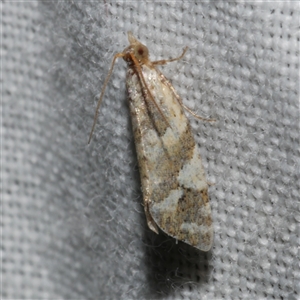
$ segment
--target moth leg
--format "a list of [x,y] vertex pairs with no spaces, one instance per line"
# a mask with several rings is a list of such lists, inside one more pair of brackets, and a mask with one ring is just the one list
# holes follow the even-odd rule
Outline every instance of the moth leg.
[[217,120],[215,119],[205,118],[200,116],[195,113],[189,108],[185,105],[183,104],[181,99],[180,97],[180,101],[178,100],[179,102],[185,110],[186,110],[196,118],[203,121],[211,122],[215,122]]
[[147,223],[148,227],[154,232],[157,234],[159,234],[158,228],[154,220],[151,215],[149,208],[149,201],[146,200],[148,199],[144,199],[144,207]]
[[181,55],[178,57],[171,59],[166,60],[162,60],[151,62],[153,65],[163,65],[167,63],[179,60],[183,57],[188,49],[188,47],[185,47]]

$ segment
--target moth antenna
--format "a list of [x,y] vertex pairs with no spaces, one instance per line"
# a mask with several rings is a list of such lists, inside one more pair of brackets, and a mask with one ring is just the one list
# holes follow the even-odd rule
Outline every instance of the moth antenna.
[[89,137],[88,144],[90,143],[94,129],[96,125],[99,112],[99,110],[104,94],[106,87],[111,76],[116,59],[124,56],[124,53],[116,53],[114,57],[109,71],[107,76],[104,82],[102,89],[97,105],[94,117],[94,119],[91,131]]

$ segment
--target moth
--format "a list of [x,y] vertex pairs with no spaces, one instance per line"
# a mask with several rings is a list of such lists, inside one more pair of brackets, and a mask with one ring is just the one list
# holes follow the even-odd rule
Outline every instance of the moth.
[[126,82],[129,98],[129,103],[142,188],[144,208],[148,226],[151,230],[158,234],[160,229],[168,235],[178,240],[186,243],[203,251],[210,251],[213,240],[213,229],[211,211],[208,195],[208,187],[198,148],[193,136],[190,124],[184,112],[186,110],[198,118],[203,120],[212,121],[212,119],[205,119],[198,116],[185,106],[177,93],[171,84],[162,73],[158,70],[157,66],[181,59],[185,54],[187,46],[179,57],[166,60],[150,61],[148,48],[135,38],[132,33],[128,32],[129,46],[122,52],[116,54],[113,59],[112,64],[104,84],[97,106],[92,129],[89,138],[89,143],[97,120],[99,108],[103,98],[104,91],[111,76],[115,62],[119,58],[123,58],[128,66]]

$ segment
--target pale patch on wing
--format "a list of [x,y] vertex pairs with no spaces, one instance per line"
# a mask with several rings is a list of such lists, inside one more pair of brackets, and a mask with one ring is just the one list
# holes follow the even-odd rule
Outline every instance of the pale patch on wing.
[[180,172],[178,176],[178,180],[180,184],[185,186],[186,188],[190,188],[195,189],[200,191],[207,187],[207,184],[203,170],[202,164],[199,156],[197,147],[195,146],[194,150],[193,151],[193,156],[191,160],[186,162]]
[[158,203],[153,203],[151,210],[155,215],[157,214],[168,213],[176,211],[177,205],[178,205],[178,201],[183,194],[183,191],[181,190],[172,190],[167,198]]
[[176,139],[175,139],[174,135],[174,131],[169,127],[168,127],[163,137],[162,138],[164,142],[164,145],[167,145],[168,148],[171,148],[177,144],[178,144],[178,140]]

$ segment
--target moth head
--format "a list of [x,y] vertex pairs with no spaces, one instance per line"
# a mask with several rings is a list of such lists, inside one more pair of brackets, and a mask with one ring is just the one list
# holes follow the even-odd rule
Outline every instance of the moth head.
[[141,43],[135,38],[131,32],[128,32],[128,38],[130,45],[123,51],[124,55],[123,57],[126,62],[130,63],[134,63],[133,60],[132,56],[141,64],[146,64],[149,60],[149,52],[147,47]]

